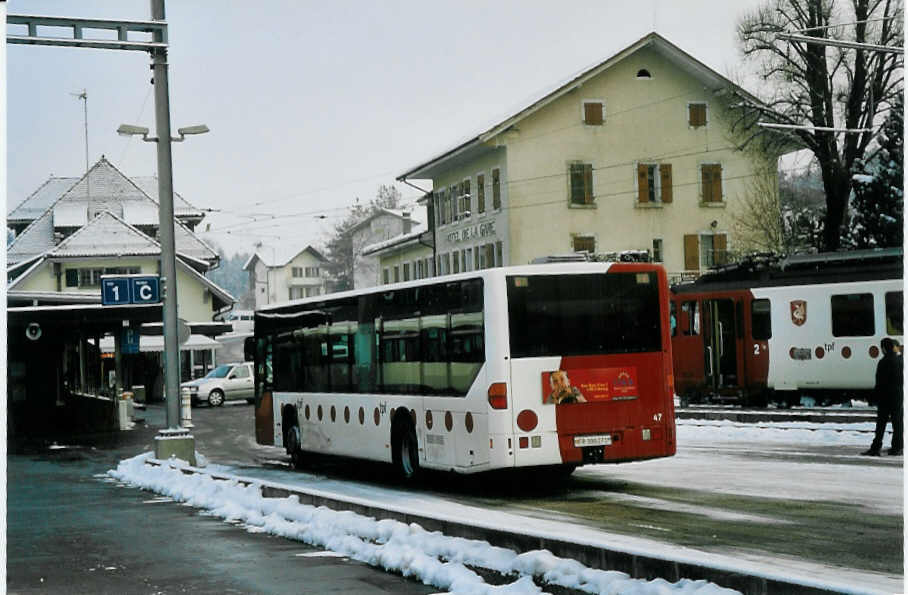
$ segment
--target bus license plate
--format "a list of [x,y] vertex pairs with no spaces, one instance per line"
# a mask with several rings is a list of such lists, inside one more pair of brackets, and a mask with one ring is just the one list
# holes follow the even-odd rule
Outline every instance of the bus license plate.
[[611,434],[604,434],[600,435],[596,435],[574,436],[574,447],[580,447],[595,446],[612,445]]

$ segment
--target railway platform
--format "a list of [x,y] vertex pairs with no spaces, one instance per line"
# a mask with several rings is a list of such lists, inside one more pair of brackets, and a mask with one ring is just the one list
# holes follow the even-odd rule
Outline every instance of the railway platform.
[[865,407],[847,408],[802,408],[780,409],[744,409],[733,407],[709,406],[694,406],[690,407],[676,408],[676,419],[725,420],[742,423],[796,422],[813,423],[836,423],[840,424],[874,422],[876,418],[876,408]]

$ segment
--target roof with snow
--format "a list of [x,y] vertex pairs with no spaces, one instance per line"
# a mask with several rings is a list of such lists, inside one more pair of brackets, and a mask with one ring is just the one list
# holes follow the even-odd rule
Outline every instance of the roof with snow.
[[[101,213],[108,213],[129,226],[158,226],[158,203],[103,157],[85,175],[72,184],[57,183],[60,178],[52,178],[13,211],[19,218],[32,213],[40,206],[44,206],[43,212],[32,220],[7,249],[7,262],[15,264],[54,249],[56,245],[54,236],[57,231],[68,231],[85,226]],[[175,217],[175,240],[177,252],[199,261],[215,261],[219,255]],[[114,248],[108,241],[94,235],[95,247],[90,251],[99,255],[103,245]],[[56,190],[66,185],[66,190],[53,200],[48,199]],[[195,208],[184,201],[183,211],[188,212]]]
[[682,50],[657,33],[652,32],[614,55],[584,70],[557,84],[555,88],[544,91],[540,97],[516,112],[502,119],[495,120],[493,124],[484,126],[479,133],[470,137],[438,155],[409,169],[397,177],[397,180],[416,178],[426,179],[434,177],[438,169],[453,161],[471,159],[490,150],[485,143],[525,118],[579,87],[629,56],[645,48],[654,50],[672,63],[675,67],[700,81],[710,90],[731,89],[753,103],[763,105],[761,100]]
[[[51,176],[34,192],[18,205],[9,211],[7,218],[9,222],[22,222],[31,221],[37,218],[66,192],[82,179],[78,177],[57,177]],[[174,190],[174,213],[177,218],[190,217],[201,218],[205,215],[203,211],[194,206]],[[137,186],[150,198],[157,204],[158,188],[158,176],[137,176],[129,179]],[[156,218],[153,224],[158,224]],[[107,160],[102,155],[102,160]]]
[[419,225],[420,222],[412,218],[413,211],[418,207],[415,206],[411,209],[397,209],[379,208],[375,210],[366,217],[346,230],[347,233],[351,233],[363,227],[379,216],[392,216],[405,221],[409,221],[415,225]]
[[408,244],[417,242],[426,230],[420,228],[405,234],[401,234],[388,239],[365,246],[362,251],[363,255],[368,255],[395,247],[403,246]]
[[247,270],[256,258],[268,267],[281,267],[286,265],[301,254],[308,251],[317,259],[326,263],[328,259],[324,256],[316,249],[310,245],[302,249],[287,245],[278,245],[274,246],[260,245],[243,266],[243,270]]

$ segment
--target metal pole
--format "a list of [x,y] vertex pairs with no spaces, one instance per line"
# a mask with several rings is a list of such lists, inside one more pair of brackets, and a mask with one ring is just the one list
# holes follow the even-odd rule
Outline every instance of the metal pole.
[[[155,113],[157,144],[160,243],[161,247],[161,269],[166,282],[166,293],[163,306],[163,329],[165,370],[166,422],[169,429],[180,429],[180,358],[178,334],[176,258],[175,252],[171,141],[167,54],[166,49],[156,49],[152,51],[155,94]],[[165,21],[164,0],[151,0],[151,20]],[[166,41],[157,37],[162,35],[156,32],[154,41]]]

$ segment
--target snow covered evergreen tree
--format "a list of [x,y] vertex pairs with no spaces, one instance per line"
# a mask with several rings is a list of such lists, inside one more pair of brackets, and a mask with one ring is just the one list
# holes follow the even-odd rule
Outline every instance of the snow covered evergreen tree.
[[904,104],[901,95],[887,117],[876,140],[878,147],[866,160],[857,160],[853,169],[852,223],[849,236],[850,244],[856,249],[903,246],[903,238],[904,138]]

